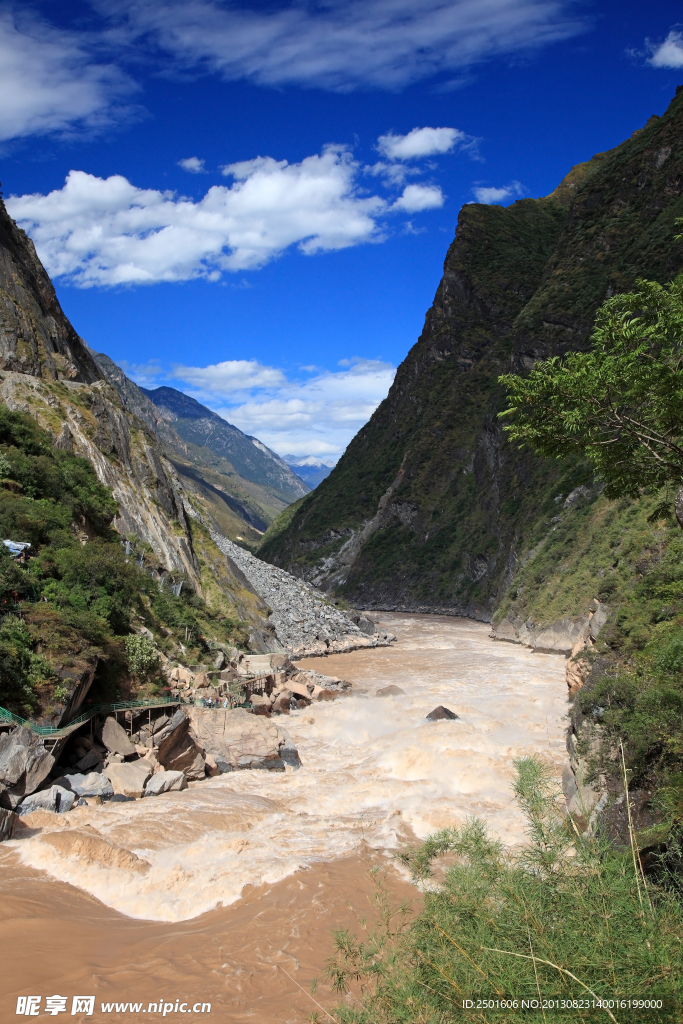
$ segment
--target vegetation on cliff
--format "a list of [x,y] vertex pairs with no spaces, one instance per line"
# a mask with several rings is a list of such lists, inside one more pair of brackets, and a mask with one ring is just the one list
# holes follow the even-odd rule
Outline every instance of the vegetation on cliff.
[[101,665],[101,695],[115,700],[121,689],[160,685],[152,672],[133,672],[124,637],[143,623],[170,652],[182,641],[187,658],[199,661],[208,648],[207,636],[226,642],[245,639],[242,625],[222,609],[212,610],[186,585],[180,596],[159,589],[159,583],[127,556],[120,538],[111,525],[118,508],[108,488],[100,484],[89,461],[54,446],[53,438],[30,417],[0,404],[0,537],[32,545],[22,563],[15,559],[4,544],[0,549],[0,705],[23,716],[58,717],[76,685]]
[[[548,198],[517,202],[506,208],[467,204],[460,212],[456,236],[446,258],[443,277],[420,338],[398,370],[392,390],[326,480],[299,505],[287,524],[276,521],[259,551],[264,558],[335,591],[357,606],[439,609],[491,619],[513,590],[516,580],[543,551],[551,550],[560,494],[565,498],[581,486],[591,490],[589,503],[606,500],[593,485],[594,467],[580,456],[550,463],[509,443],[497,415],[505,406],[505,393],[497,378],[507,372],[528,370],[537,360],[587,348],[596,313],[606,297],[630,290],[642,276],[662,284],[674,278],[683,260],[683,243],[675,238],[675,221],[683,212],[683,95],[678,94],[663,117],[654,119],[619,147],[575,168]],[[584,613],[595,592],[577,590],[566,613],[576,618]],[[614,512],[628,528],[627,506]],[[533,612],[551,623],[537,604]]]

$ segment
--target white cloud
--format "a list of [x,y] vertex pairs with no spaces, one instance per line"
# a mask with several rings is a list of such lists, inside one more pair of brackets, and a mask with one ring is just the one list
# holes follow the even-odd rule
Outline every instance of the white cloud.
[[321,155],[309,156],[296,165],[263,157],[224,168],[236,181],[230,186],[213,186],[198,203],[169,192],[137,188],[118,174],[104,179],[79,171],[70,171],[63,188],[45,196],[37,194],[10,198],[7,203],[10,213],[31,236],[50,275],[65,277],[80,286],[179,281],[201,276],[217,279],[221,272],[260,268],[294,243],[306,254],[345,248],[381,238],[375,218],[389,208],[381,197],[359,195],[355,183],[360,168],[345,148],[327,147]]
[[204,367],[194,367],[178,366],[174,367],[172,376],[181,379],[203,393],[226,395],[256,388],[264,388],[281,387],[287,379],[281,370],[260,364],[255,360],[228,360]]
[[204,166],[205,162],[204,159],[200,159],[194,156],[178,161],[178,166],[191,173],[203,173],[205,169]]
[[440,187],[415,184],[409,184],[404,189],[402,194],[394,203],[392,209],[399,210],[409,213],[419,212],[443,206],[444,198]]
[[653,67],[675,69],[683,67],[683,35],[679,30],[671,29],[664,42],[657,46],[647,42],[651,55],[648,61]]
[[113,65],[95,63],[87,52],[87,44],[84,37],[57,29],[34,17],[18,17],[6,10],[0,12],[0,141],[50,133],[103,128],[115,119],[130,116],[130,108],[115,108],[116,101],[134,90],[134,83]]
[[302,84],[337,90],[366,86],[395,89],[437,73],[463,69],[492,56],[527,51],[576,35],[584,26],[569,0],[347,0],[322,3],[290,2],[260,10],[235,3],[225,4],[212,0],[126,0],[113,7],[100,1],[100,10],[113,17],[126,17],[118,29],[134,39],[151,38],[183,68],[203,67],[231,79],[245,78],[262,85]]
[[232,186],[212,186],[199,202],[168,191],[138,188],[118,174],[104,179],[79,171],[70,171],[63,188],[44,195],[11,196],[6,202],[10,213],[31,236],[49,273],[82,287],[179,281],[199,277],[217,280],[223,271],[258,269],[294,244],[307,255],[384,239],[381,218],[392,212],[414,213],[444,205],[441,189],[432,185],[408,185],[394,202],[378,196],[369,196],[358,188],[358,179],[364,170],[345,147],[327,146],[320,155],[309,156],[294,165],[265,156],[225,166],[221,171],[234,180]]
[[478,203],[490,205],[493,204],[499,204],[513,196],[521,197],[525,192],[522,186],[518,181],[513,181],[509,185],[502,187],[475,187],[472,189]]
[[[222,416],[248,434],[256,437],[281,455],[322,456],[329,463],[336,461],[352,438],[370,417],[389,389],[395,374],[394,366],[379,360],[354,358],[339,360],[341,370],[323,370],[312,367],[301,368],[316,370],[314,375],[301,379],[291,379],[279,368],[261,364],[254,360],[230,360],[203,367],[175,366],[169,374],[152,365],[135,367],[121,364],[130,377],[148,388],[166,384],[184,391]],[[156,377],[149,378],[156,369]]]
[[391,133],[380,136],[378,140],[378,149],[384,156],[393,161],[401,161],[451,152],[457,143],[470,139],[461,130],[453,128],[440,128],[425,127],[415,128],[405,135],[398,135]]

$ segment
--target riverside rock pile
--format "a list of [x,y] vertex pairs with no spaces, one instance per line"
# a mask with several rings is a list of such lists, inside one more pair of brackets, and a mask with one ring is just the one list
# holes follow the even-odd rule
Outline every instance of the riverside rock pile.
[[237,565],[259,596],[267,603],[271,610],[270,622],[280,643],[295,658],[345,652],[357,649],[386,646],[397,638],[393,635],[379,630],[370,619],[356,613],[348,614],[335,607],[323,592],[283,570],[264,562],[218,533],[212,533],[213,538],[218,547]]

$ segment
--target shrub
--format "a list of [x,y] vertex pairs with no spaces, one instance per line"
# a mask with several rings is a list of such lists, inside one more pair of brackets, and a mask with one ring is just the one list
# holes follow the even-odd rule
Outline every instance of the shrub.
[[158,657],[153,640],[143,634],[125,636],[124,642],[130,670],[138,676],[145,674],[158,661]]
[[[343,930],[335,934],[336,953],[328,962],[327,975],[339,992],[347,991],[353,981],[362,983],[363,997],[358,1007],[341,1006],[334,1012],[337,1021],[364,1024],[433,1024],[478,1021],[534,1024],[550,1018],[556,1024],[574,1024],[579,1019],[678,1022],[683,998],[682,952],[683,910],[669,890],[646,886],[629,849],[625,854],[582,836],[559,813],[549,771],[535,758],[515,762],[518,774],[515,791],[527,819],[529,846],[518,850],[506,849],[488,834],[484,823],[474,820],[431,837],[419,849],[400,858],[410,865],[415,880],[428,881],[433,859],[446,853],[455,858],[442,883],[424,885],[424,909],[409,927],[399,909],[397,927],[386,910],[380,927],[365,941]],[[599,999],[663,999],[663,1009],[645,1012],[626,1007],[609,1014],[604,1008],[590,1009],[590,1002]],[[542,1010],[502,1009],[495,1001],[506,997],[534,999],[539,997],[570,1002],[553,1010],[548,1018]],[[570,1003],[588,999],[584,1013]],[[477,1008],[477,1000],[492,1000],[488,1007]],[[474,1007],[462,1007],[465,999],[473,1000]]]

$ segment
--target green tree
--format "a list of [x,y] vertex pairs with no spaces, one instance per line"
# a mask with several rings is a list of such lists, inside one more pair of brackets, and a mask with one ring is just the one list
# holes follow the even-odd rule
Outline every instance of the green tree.
[[658,506],[656,514],[673,509],[683,530],[683,276],[665,286],[641,279],[637,291],[608,299],[598,313],[589,351],[573,353],[539,362],[527,377],[506,374],[498,379],[507,388],[510,406],[500,415],[510,420],[505,429],[511,440],[546,457],[562,458],[578,451],[588,456],[605,484],[607,497],[633,496],[671,486],[675,492]]

